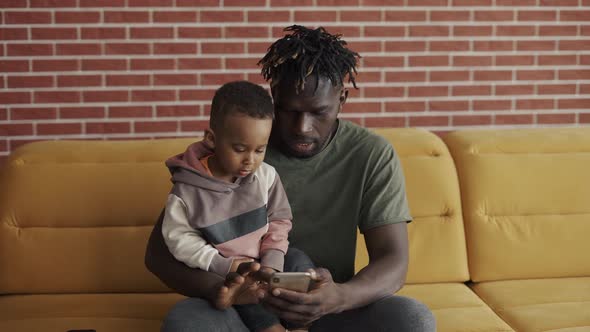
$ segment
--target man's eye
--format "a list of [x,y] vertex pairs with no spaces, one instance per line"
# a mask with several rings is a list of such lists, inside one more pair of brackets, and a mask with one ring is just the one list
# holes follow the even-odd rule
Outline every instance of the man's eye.
[[257,154],[261,154],[265,152],[264,150],[257,150],[255,151]]
[[246,150],[243,148],[234,148],[234,151],[237,152],[243,152]]

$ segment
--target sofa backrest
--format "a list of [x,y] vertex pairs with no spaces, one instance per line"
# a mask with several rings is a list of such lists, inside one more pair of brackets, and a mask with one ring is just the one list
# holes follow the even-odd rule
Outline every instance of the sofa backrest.
[[172,154],[183,152],[192,139],[108,142],[99,141],[87,142],[38,142],[21,147],[11,155],[0,175],[1,190],[0,195],[0,294],[16,293],[130,292],[159,291],[168,290],[144,266],[143,259],[148,236],[164,204],[171,185],[163,160]]
[[545,128],[537,129],[467,131],[453,132],[446,136],[445,140],[455,160],[461,187],[467,242],[470,274],[474,281],[481,281],[532,278],[590,276],[590,246],[588,240],[590,233],[590,128]]
[[[413,221],[408,225],[410,253],[409,269],[407,279],[407,283],[458,282],[465,281],[469,279],[458,179],[451,155],[441,139],[428,131],[416,129],[380,129],[374,131],[389,140],[400,157],[406,181],[406,189]],[[357,271],[368,263],[368,257],[362,236],[357,244]]]

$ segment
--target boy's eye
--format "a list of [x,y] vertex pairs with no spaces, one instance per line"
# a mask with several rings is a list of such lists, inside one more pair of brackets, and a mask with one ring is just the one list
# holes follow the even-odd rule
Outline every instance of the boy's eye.
[[245,148],[239,147],[234,147],[234,151],[239,152],[244,152],[245,150]]
[[264,150],[256,150],[255,152],[259,154],[261,154],[265,152]]

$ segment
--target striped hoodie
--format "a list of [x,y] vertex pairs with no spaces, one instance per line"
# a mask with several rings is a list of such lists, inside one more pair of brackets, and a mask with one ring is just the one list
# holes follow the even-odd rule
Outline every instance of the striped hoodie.
[[254,172],[231,183],[210,176],[199,159],[214,153],[211,149],[202,141],[191,144],[186,151],[167,160],[166,164],[172,175],[173,186],[167,200],[162,231],[167,246],[176,259],[191,267],[213,272],[223,276],[227,275],[235,258],[251,258],[259,260],[262,266],[269,267],[279,271],[283,270],[284,258],[288,245],[288,233],[292,226],[291,222],[292,216],[287,197],[277,172],[272,166],[264,163]]

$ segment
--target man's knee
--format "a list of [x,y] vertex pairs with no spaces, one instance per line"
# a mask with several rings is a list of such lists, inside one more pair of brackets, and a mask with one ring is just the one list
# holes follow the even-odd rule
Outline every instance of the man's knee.
[[236,311],[232,308],[222,311],[216,309],[210,306],[208,302],[202,299],[196,298],[188,298],[177,303],[169,312],[164,320],[161,328],[161,332],[167,332],[218,331],[225,331],[229,332],[238,331],[249,331],[242,322]]
[[285,256],[284,267],[284,271],[291,272],[303,272],[315,267],[312,261],[307,254],[297,248],[289,247],[289,248]]
[[[379,301],[374,304],[379,304],[380,301],[385,303],[380,305],[389,313],[389,317],[391,317],[391,325],[395,331],[422,331],[427,332],[436,331],[435,317],[428,307],[419,301],[412,298],[401,296],[392,296]],[[388,307],[390,309],[385,309],[384,307]]]

